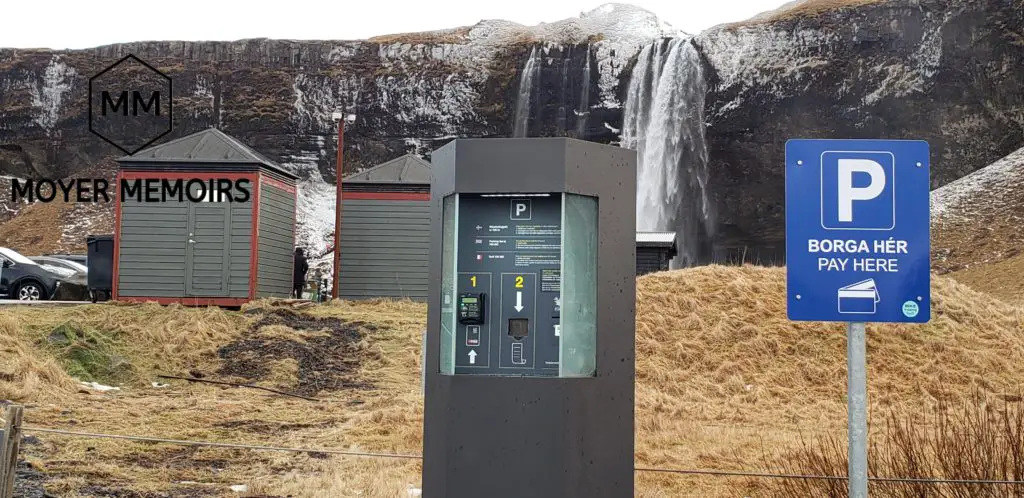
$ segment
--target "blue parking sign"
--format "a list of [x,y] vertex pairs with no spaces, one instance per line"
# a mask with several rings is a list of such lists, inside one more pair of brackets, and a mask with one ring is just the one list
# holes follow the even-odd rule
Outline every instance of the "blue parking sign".
[[930,275],[929,144],[923,141],[895,140],[811,140],[793,139],[786,143],[786,210],[787,312],[789,319],[798,321],[926,323],[930,318]]

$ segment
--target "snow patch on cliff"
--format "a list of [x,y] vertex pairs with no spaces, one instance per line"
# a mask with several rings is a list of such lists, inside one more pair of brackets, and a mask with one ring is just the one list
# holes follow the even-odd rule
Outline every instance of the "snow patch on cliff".
[[470,39],[480,39],[485,35],[490,43],[507,44],[522,40],[524,36],[537,42],[543,42],[567,44],[578,44],[587,42],[591,37],[598,37],[616,42],[622,42],[641,46],[658,37],[672,37],[686,34],[662,21],[654,13],[632,5],[616,3],[607,3],[588,12],[581,12],[580,16],[529,27],[505,21],[485,21],[479,24],[470,31]]
[[683,32],[662,21],[654,13],[629,4],[607,3],[587,12],[582,12],[580,16],[530,27],[507,21],[492,20],[480,22],[469,31],[469,38],[472,45],[502,47],[517,43],[580,44],[591,41],[600,76],[598,84],[603,107],[616,108],[621,105],[615,96],[615,89],[621,72],[630,59],[645,45],[658,38],[686,36]]
[[394,43],[379,46],[378,53],[382,66],[386,68],[398,67],[404,69],[416,68],[424,63],[433,61],[452,62],[470,66],[478,66],[482,62],[484,52],[470,44],[450,43],[424,44]]
[[354,56],[362,45],[362,42],[349,42],[336,45],[331,49],[327,56],[327,62],[334,64],[342,63]]
[[203,74],[197,74],[194,85],[193,96],[200,98],[207,98],[211,99],[211,104],[214,96],[213,86]]
[[442,79],[428,75],[388,76],[378,77],[375,82],[378,94],[380,108],[395,118],[403,127],[407,133],[414,133],[414,128],[423,131],[429,131],[431,135],[450,135],[459,133],[463,125],[473,122],[476,117],[474,106],[478,99],[478,95],[468,80],[457,74],[450,74]]
[[329,275],[332,264],[333,251],[333,235],[336,217],[335,204],[336,187],[326,182],[318,176],[299,182],[297,201],[297,231],[296,242],[299,247],[303,247],[306,251],[311,269],[319,268],[325,275]]
[[65,64],[59,55],[54,55],[45,69],[40,82],[30,88],[33,106],[36,110],[33,120],[50,135],[55,131],[60,131],[54,129],[59,119],[63,104],[67,95],[71,91],[77,73],[73,68]]
[[808,28],[792,30],[778,30],[770,25],[753,25],[730,29],[718,28],[702,33],[695,40],[702,54],[707,58],[720,80],[719,89],[734,87],[741,90],[735,101],[716,111],[718,115],[741,106],[745,97],[741,91],[755,87],[766,90],[777,97],[783,98],[811,83],[812,75],[830,62],[816,54],[827,53],[831,47],[842,43],[842,38],[837,33]]
[[113,233],[114,225],[114,214],[106,203],[75,203],[69,212],[64,215],[64,223],[61,227],[61,235],[60,250],[69,252],[80,251],[86,244],[86,239],[88,235]]
[[976,210],[989,208],[994,204],[1004,204],[1001,200],[1014,196],[1021,197],[1020,192],[1024,191],[1024,147],[994,163],[935,190],[930,194],[931,214],[933,220],[953,220],[969,218]]
[[404,139],[404,143],[408,153],[414,154],[421,157],[427,152],[431,152],[427,148],[422,139],[408,137]]
[[[193,83],[193,87],[192,96],[201,100],[207,101],[206,107],[196,106],[192,107],[193,111],[193,118],[199,118],[199,116],[204,115],[208,112],[212,113],[216,107],[216,91],[213,83],[204,74],[197,74]],[[217,118],[217,126],[219,127],[222,122],[219,115]],[[222,108],[219,112],[223,112]]]
[[336,110],[342,109],[352,112],[356,111],[363,83],[358,77],[351,76],[334,78],[327,75],[298,73],[293,80],[293,92],[296,98],[293,102],[294,112],[290,118],[300,132],[327,134],[335,130],[332,115]]
[[285,168],[302,178],[297,184],[296,229],[296,245],[305,248],[311,269],[320,269],[325,275],[329,275],[332,262],[331,243],[336,218],[335,205],[336,186],[326,182],[319,171],[318,164],[326,160],[326,139],[322,136],[298,137],[304,138],[306,143],[298,154],[286,157],[280,164]]
[[280,161],[280,165],[303,179],[315,179],[322,182],[323,179],[318,166],[328,160],[326,147],[327,139],[322,135],[299,135],[294,137],[299,144],[296,153],[286,156]]
[[[872,68],[872,73],[884,72],[886,75],[876,90],[865,96],[863,100],[865,104],[871,105],[889,97],[901,98],[914,93],[923,93],[928,90],[927,84],[935,75],[940,65],[942,57],[942,39],[941,34],[942,26],[951,21],[954,12],[947,11],[937,26],[926,29],[922,37],[919,47],[908,59],[907,64],[893,64]],[[932,13],[928,11],[925,15],[926,22],[932,19]]]

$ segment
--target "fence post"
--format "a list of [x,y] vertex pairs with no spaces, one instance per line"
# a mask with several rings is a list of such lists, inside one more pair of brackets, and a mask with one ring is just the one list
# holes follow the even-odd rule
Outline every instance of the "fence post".
[[20,405],[11,405],[6,408],[5,422],[0,441],[4,444],[0,445],[0,498],[13,498],[15,480],[21,436],[23,409]]
[[10,419],[5,409],[0,408],[0,498],[11,498],[6,490],[7,474],[7,465],[8,459],[6,455],[7,442],[9,434]]

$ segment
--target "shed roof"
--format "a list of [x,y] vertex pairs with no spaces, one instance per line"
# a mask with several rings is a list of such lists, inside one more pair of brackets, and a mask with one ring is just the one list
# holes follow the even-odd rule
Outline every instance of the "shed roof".
[[676,243],[676,232],[636,232],[636,243],[641,246],[650,247],[673,247]]
[[279,165],[237,139],[213,127],[140,151],[133,155],[121,157],[117,161],[121,163],[187,163],[259,165],[295,178],[295,175],[285,170]]
[[430,164],[417,156],[412,154],[407,154],[373,167],[364,171],[350,175],[344,178],[342,182],[381,183],[431,184],[431,171]]

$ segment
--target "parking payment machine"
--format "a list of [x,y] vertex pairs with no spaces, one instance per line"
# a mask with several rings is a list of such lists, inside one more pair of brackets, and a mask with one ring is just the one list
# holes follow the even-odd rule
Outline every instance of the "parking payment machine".
[[433,230],[426,358],[423,489],[425,497],[515,497],[632,496],[635,281],[635,151],[564,138],[529,139],[458,139],[432,153]]

